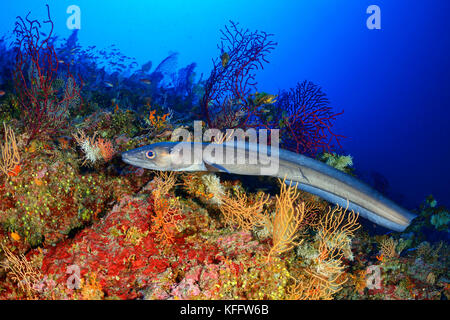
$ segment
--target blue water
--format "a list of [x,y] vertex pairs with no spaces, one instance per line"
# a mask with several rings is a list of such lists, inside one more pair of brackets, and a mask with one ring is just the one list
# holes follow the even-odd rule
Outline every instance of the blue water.
[[[377,172],[388,179],[390,196],[409,208],[416,207],[428,194],[433,194],[440,204],[450,205],[450,142],[450,106],[449,23],[450,1],[363,0],[267,1],[170,1],[163,0],[107,1],[51,1],[24,0],[3,2],[0,12],[0,34],[11,34],[16,16],[22,16],[31,10],[33,18],[46,19],[45,3],[49,3],[57,36],[66,37],[72,32],[66,28],[66,7],[75,4],[81,8],[81,28],[78,39],[83,46],[95,45],[100,48],[115,44],[125,55],[136,58],[140,65],[150,60],[157,64],[171,52],[179,52],[179,66],[183,67],[192,62],[197,62],[197,74],[208,75],[212,65],[211,59],[219,55],[216,45],[220,37],[219,30],[231,19],[252,30],[262,30],[274,34],[278,45],[269,58],[270,62],[258,76],[258,90],[276,94],[278,90],[294,87],[297,82],[307,79],[323,87],[336,111],[345,111],[336,124],[334,131],[349,137],[342,141],[344,151],[353,155],[355,165],[361,176],[367,178]],[[366,26],[366,8],[374,3],[381,8],[381,30],[369,30]]]

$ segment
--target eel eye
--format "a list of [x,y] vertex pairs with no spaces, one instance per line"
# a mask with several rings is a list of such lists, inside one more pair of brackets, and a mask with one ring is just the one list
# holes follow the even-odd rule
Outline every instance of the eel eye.
[[156,155],[156,153],[154,151],[150,150],[146,152],[146,157],[150,159],[153,159]]

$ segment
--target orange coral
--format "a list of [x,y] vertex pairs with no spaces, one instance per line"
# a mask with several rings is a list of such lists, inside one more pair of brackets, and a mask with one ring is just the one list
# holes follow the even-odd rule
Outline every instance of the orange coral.
[[178,218],[180,215],[180,205],[177,199],[168,197],[169,191],[176,185],[176,177],[174,172],[167,173],[165,172],[158,172],[153,181],[154,188],[152,191],[152,195],[154,206],[153,222],[150,231],[156,233],[156,238],[161,242],[167,244],[173,243],[176,231]]
[[380,248],[381,246],[380,252],[381,250],[381,256],[390,259],[388,258],[393,258],[398,256],[398,254],[396,250],[397,245],[397,241],[390,237],[383,239],[380,243]]
[[328,212],[319,223],[318,231],[320,238],[319,253],[320,251],[319,259],[320,261],[329,260],[340,260],[344,255],[343,251],[348,242],[349,239],[360,226],[360,225],[357,221],[359,214],[355,214],[354,211],[347,213],[347,209],[344,209],[338,205],[332,210],[329,208]]
[[263,212],[264,207],[269,201],[269,196],[262,193],[256,196],[255,199],[249,199],[245,193],[238,191],[235,197],[231,197],[229,194],[222,197],[220,209],[225,219],[225,223],[231,226],[236,226],[245,231],[251,231],[254,227],[263,225],[268,222],[268,217]]
[[17,147],[15,135],[13,130],[9,126],[8,128],[4,122],[5,138],[4,143],[0,146],[1,148],[0,170],[4,172],[7,176],[17,176],[21,169],[20,165],[20,156]]
[[115,154],[115,151],[111,141],[107,139],[99,138],[97,138],[96,144],[97,146],[100,150],[100,152],[105,162],[107,162],[111,160]]
[[34,299],[37,298],[37,292],[35,286],[42,281],[43,277],[39,270],[36,269],[31,262],[27,260],[23,254],[18,256],[12,253],[10,249],[1,243],[0,245],[2,249],[5,254],[6,261],[0,263],[0,267],[4,268],[9,271],[12,280],[17,282],[20,289],[26,294],[28,298]]
[[89,160],[92,163],[96,162],[97,160],[102,159],[106,162],[110,161],[115,154],[115,150],[111,141],[107,139],[105,139],[98,137],[96,140],[96,131],[92,137],[87,137],[83,130],[79,130],[73,134],[74,139],[85,154],[85,159],[83,165]]
[[336,292],[334,289],[333,283],[324,278],[308,272],[306,270],[306,273],[301,275],[297,279],[293,278],[294,284],[289,287],[287,291],[288,295],[288,299],[293,300],[332,300],[332,295]]
[[81,280],[81,293],[82,299],[87,300],[99,300],[103,298],[104,294],[102,290],[102,287],[98,281],[97,278],[96,274],[92,274],[92,275],[87,277],[86,280],[82,279]]
[[273,246],[269,253],[268,259],[270,260],[271,257],[282,253],[288,251],[298,244],[296,240],[298,237],[298,231],[305,216],[306,211],[305,208],[305,203],[296,204],[297,199],[300,197],[296,190],[296,187],[291,185],[287,186],[283,181],[281,184],[280,194],[276,196],[276,211],[272,220],[273,230]]
[[[155,131],[158,131],[166,127],[171,113],[167,113],[161,116],[157,115],[156,114],[156,110],[150,110],[148,121]],[[148,107],[151,107],[150,104],[147,104]]]

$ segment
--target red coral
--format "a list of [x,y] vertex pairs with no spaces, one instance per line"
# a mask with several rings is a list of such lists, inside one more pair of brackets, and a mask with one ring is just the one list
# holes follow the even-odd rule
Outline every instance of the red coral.
[[217,253],[217,249],[211,245],[200,242],[194,246],[185,242],[184,237],[177,237],[169,250],[164,250],[164,246],[155,242],[156,234],[151,232],[143,234],[143,239],[139,243],[131,244],[125,240],[126,231],[132,227],[149,230],[154,213],[153,204],[146,201],[124,198],[101,222],[78,233],[75,238],[60,243],[55,247],[50,248],[43,261],[41,271],[47,275],[54,275],[59,283],[65,287],[69,275],[65,273],[69,265],[76,264],[81,268],[81,277],[90,274],[97,274],[97,278],[106,296],[116,296],[123,299],[131,299],[139,297],[139,291],[146,288],[154,282],[160,274],[168,268],[175,268],[182,265],[186,272],[191,268],[213,260]]
[[274,119],[269,122],[269,126],[273,128],[280,127],[280,135],[283,147],[295,152],[314,156],[321,151],[331,151],[334,147],[333,141],[340,145],[340,139],[344,136],[336,134],[332,131],[332,127],[337,117],[344,112],[333,113],[326,95],[320,87],[309,81],[304,81],[301,83],[297,84],[296,88],[286,92],[281,93],[275,106],[274,115]]
[[107,162],[111,160],[115,154],[116,151],[115,150],[111,141],[107,139],[99,138],[97,138],[96,144],[97,146],[100,150],[100,152],[105,162]]
[[263,63],[267,62],[266,57],[274,48],[277,44],[270,39],[272,35],[264,32],[253,32],[239,28],[237,23],[231,22],[231,26],[221,30],[222,35],[220,49],[222,53],[220,59],[213,60],[213,69],[205,84],[205,91],[201,101],[201,107],[202,117],[210,128],[229,129],[241,128],[272,129],[280,129],[281,146],[295,152],[313,156],[322,151],[332,151],[335,142],[340,146],[339,140],[344,136],[333,133],[332,127],[337,117],[343,113],[333,113],[326,95],[322,91],[320,87],[308,81],[304,81],[288,92],[282,92],[274,104],[267,94],[257,94],[256,89],[255,71],[263,68]]
[[[14,74],[14,81],[20,104],[23,109],[23,117],[30,135],[28,142],[37,136],[44,134],[54,134],[66,126],[69,106],[76,99],[81,100],[80,91],[77,87],[74,77],[69,71],[68,65],[65,74],[65,87],[58,91],[54,81],[58,78],[59,61],[54,48],[52,35],[53,29],[53,22],[50,17],[49,5],[47,5],[48,20],[42,22],[50,25],[50,33],[42,40],[41,24],[36,20],[30,20],[27,13],[25,20],[19,16],[14,31],[16,35],[16,62]],[[82,82],[80,77],[80,87]]]
[[[271,40],[272,35],[264,32],[255,31],[251,32],[238,27],[238,23],[230,22],[230,27],[225,26],[225,30],[221,30],[222,36],[219,48],[222,54],[220,58],[213,60],[213,69],[205,85],[205,91],[201,101],[202,115],[210,128],[245,128],[246,124],[249,122],[254,111],[254,106],[250,103],[248,98],[251,92],[256,89],[255,71],[259,69],[263,69],[263,62],[268,63],[266,56],[273,50],[277,43]],[[245,114],[243,118],[240,115]]]

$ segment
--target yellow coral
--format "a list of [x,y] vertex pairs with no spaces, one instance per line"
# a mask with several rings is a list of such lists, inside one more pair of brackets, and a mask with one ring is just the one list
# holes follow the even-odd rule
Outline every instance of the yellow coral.
[[1,248],[5,254],[6,261],[1,263],[0,262],[0,267],[4,268],[9,271],[12,280],[17,282],[20,289],[30,298],[34,299],[38,296],[35,287],[42,281],[43,277],[39,270],[36,269],[31,262],[27,260],[23,254],[18,256],[12,253],[5,245],[1,244]]
[[281,184],[280,194],[276,196],[276,211],[272,221],[272,228],[273,232],[272,235],[273,245],[269,253],[268,259],[284,252],[288,251],[298,244],[296,240],[299,236],[297,232],[306,214],[305,203],[296,204],[296,200],[299,198],[299,194],[296,189],[296,187],[291,185],[287,186],[283,181]]
[[293,287],[291,293],[293,297],[307,299],[331,299],[332,296],[341,289],[343,284],[347,281],[344,271],[343,258],[348,257],[351,253],[350,247],[351,239],[355,232],[360,226],[357,221],[358,215],[352,211],[348,213],[346,209],[336,206],[332,211],[331,207],[327,212],[314,227],[316,231],[316,243],[310,248],[317,248],[318,252],[310,256],[307,260],[308,267],[302,269],[299,278]]
[[389,258],[393,258],[398,256],[398,254],[396,250],[397,245],[397,241],[390,237],[389,238],[385,238],[381,240],[380,245],[380,250],[383,257]]
[[316,274],[309,271],[305,269],[305,273],[301,275],[297,278],[293,278],[294,282],[287,290],[288,295],[288,299],[295,300],[331,300],[334,294],[339,291],[343,282],[340,278],[340,275],[337,276],[330,280],[325,277]]
[[268,222],[268,218],[263,211],[264,207],[269,201],[269,196],[262,193],[257,195],[252,199],[247,197],[246,193],[238,190],[235,198],[228,193],[221,198],[222,205],[221,203],[220,209],[224,217],[226,225],[235,226],[242,230],[249,231],[253,230],[254,227],[261,226]]
[[169,198],[168,195],[169,191],[176,185],[176,175],[173,171],[169,173],[165,172],[158,172],[153,181],[154,188],[152,191],[152,196],[154,204],[154,210],[153,221],[151,231],[156,233],[156,238],[160,241],[166,244],[170,244],[174,241],[174,237],[177,226],[176,216],[180,215],[180,202],[175,198]]
[[132,226],[126,230],[125,233],[125,241],[132,244],[133,245],[138,245],[141,243],[142,239],[146,237],[148,235],[149,231],[142,231],[138,228],[134,226]]
[[330,207],[327,214],[320,221],[317,229],[320,239],[319,250],[320,254],[318,259],[322,261],[328,260],[341,260],[345,254],[345,248],[348,246],[350,238],[353,236],[355,231],[360,227],[360,225],[357,221],[359,215],[353,211],[347,213],[347,209],[344,209],[338,205],[332,210]]
[[4,172],[4,173],[9,176],[14,174],[11,174],[19,170],[20,158],[16,142],[14,131],[9,127],[7,127],[5,123],[3,123],[5,132],[5,139],[4,143],[0,146],[1,148],[0,170]]

